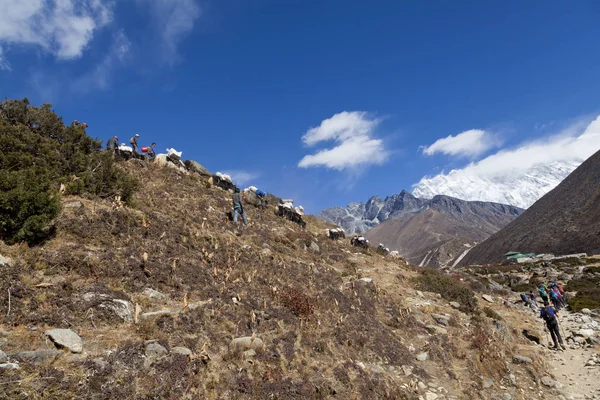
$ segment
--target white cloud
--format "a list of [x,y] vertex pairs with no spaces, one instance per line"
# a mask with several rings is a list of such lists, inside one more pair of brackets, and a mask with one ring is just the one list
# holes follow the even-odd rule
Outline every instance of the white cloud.
[[113,38],[111,46],[101,61],[90,71],[78,79],[73,82],[73,90],[80,92],[87,92],[93,89],[106,90],[109,86],[113,74],[118,67],[124,64],[128,57],[131,46],[131,43],[122,30],[113,35]]
[[463,132],[455,136],[450,135],[445,138],[439,139],[431,145],[423,148],[423,153],[430,156],[439,153],[455,156],[471,157],[475,157],[484,153],[488,150],[499,145],[499,141],[490,133],[483,130],[475,129],[471,129]]
[[302,168],[321,166],[338,170],[342,170],[371,164],[382,165],[390,156],[384,146],[383,140],[372,138],[374,132],[380,121],[369,117],[368,113],[359,111],[351,112],[343,111],[321,122],[320,126],[309,129],[301,140],[308,146],[313,146],[321,142],[334,141],[338,144],[333,148],[321,150],[314,154],[305,156],[297,165]]
[[80,57],[92,39],[95,31],[111,22],[113,9],[115,4],[115,0],[0,0],[0,44],[9,45],[28,45],[38,47],[54,55],[59,59],[72,59]]
[[231,177],[233,182],[237,185],[244,186],[242,185],[251,184],[255,180],[259,178],[260,174],[258,173],[240,170],[229,170],[231,171],[224,172]]
[[193,29],[195,21],[201,14],[201,10],[196,0],[137,0],[138,3],[148,7],[153,19],[155,32],[159,35],[160,41],[160,50],[163,58],[168,64],[172,64],[177,61],[178,57],[177,48],[179,44]]
[[425,177],[413,186],[415,195],[423,197],[431,197],[437,194],[444,194],[468,200],[493,201],[527,207],[553,188],[576,167],[600,149],[600,116],[593,120],[582,119],[556,134],[535,141],[525,142],[514,148],[505,148],[479,161],[470,163],[464,167],[430,177]]

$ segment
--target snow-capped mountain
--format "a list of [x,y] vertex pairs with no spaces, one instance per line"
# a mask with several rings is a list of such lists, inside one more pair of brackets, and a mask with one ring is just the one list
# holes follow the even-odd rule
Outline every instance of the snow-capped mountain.
[[414,186],[413,194],[420,198],[430,199],[437,195],[445,195],[465,200],[493,202],[511,205],[526,209],[555,187],[580,165],[581,161],[556,161],[547,164],[537,165],[525,171],[517,169],[508,173],[489,177],[475,176],[465,174],[460,171],[452,171],[447,174],[441,174],[431,178],[424,178]]

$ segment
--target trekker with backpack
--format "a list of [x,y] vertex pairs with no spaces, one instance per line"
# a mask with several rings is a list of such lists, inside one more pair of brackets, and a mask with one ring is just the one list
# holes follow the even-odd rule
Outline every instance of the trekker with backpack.
[[247,221],[245,213],[243,208],[242,201],[242,196],[239,189],[237,187],[234,192],[232,197],[234,213],[233,222],[237,223],[238,218],[238,214],[241,214],[244,225],[247,225]]
[[118,138],[116,135],[112,137],[107,141],[107,150],[111,151],[111,149],[114,153],[114,156],[117,157],[119,156],[119,151]]
[[544,303],[548,302],[549,299],[546,290],[545,286],[543,284],[539,286],[539,294],[541,298]]
[[550,298],[554,307],[557,311],[559,311],[561,307],[561,303],[560,294],[556,288],[550,288],[549,290]]
[[536,296],[533,290],[530,290],[529,295],[529,296],[531,300],[532,308],[533,308],[537,309],[538,307]]
[[540,310],[540,317],[544,319],[547,328],[550,332],[552,339],[554,343],[554,349],[559,350],[562,348],[564,350],[563,340],[560,334],[559,329],[558,321],[556,316],[558,312],[546,301],[545,300],[544,305]]

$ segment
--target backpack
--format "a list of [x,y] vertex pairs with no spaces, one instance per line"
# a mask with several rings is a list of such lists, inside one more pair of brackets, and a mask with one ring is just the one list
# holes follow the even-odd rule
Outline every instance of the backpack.
[[554,291],[550,291],[550,295],[551,299],[556,300],[560,299],[559,298],[558,294]]
[[541,314],[542,318],[546,321],[550,321],[554,320],[555,316],[555,312],[553,308],[551,307],[544,307],[543,309],[542,307]]
[[539,293],[542,298],[547,298],[547,296],[546,292],[543,287],[540,287],[539,289]]

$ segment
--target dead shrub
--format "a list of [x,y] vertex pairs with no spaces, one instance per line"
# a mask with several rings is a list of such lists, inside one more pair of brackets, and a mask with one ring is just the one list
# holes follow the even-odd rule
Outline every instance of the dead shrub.
[[294,288],[289,287],[282,290],[279,295],[279,299],[284,306],[289,310],[296,316],[301,318],[305,318],[311,315],[314,311],[314,305],[312,301],[309,297],[298,290]]

